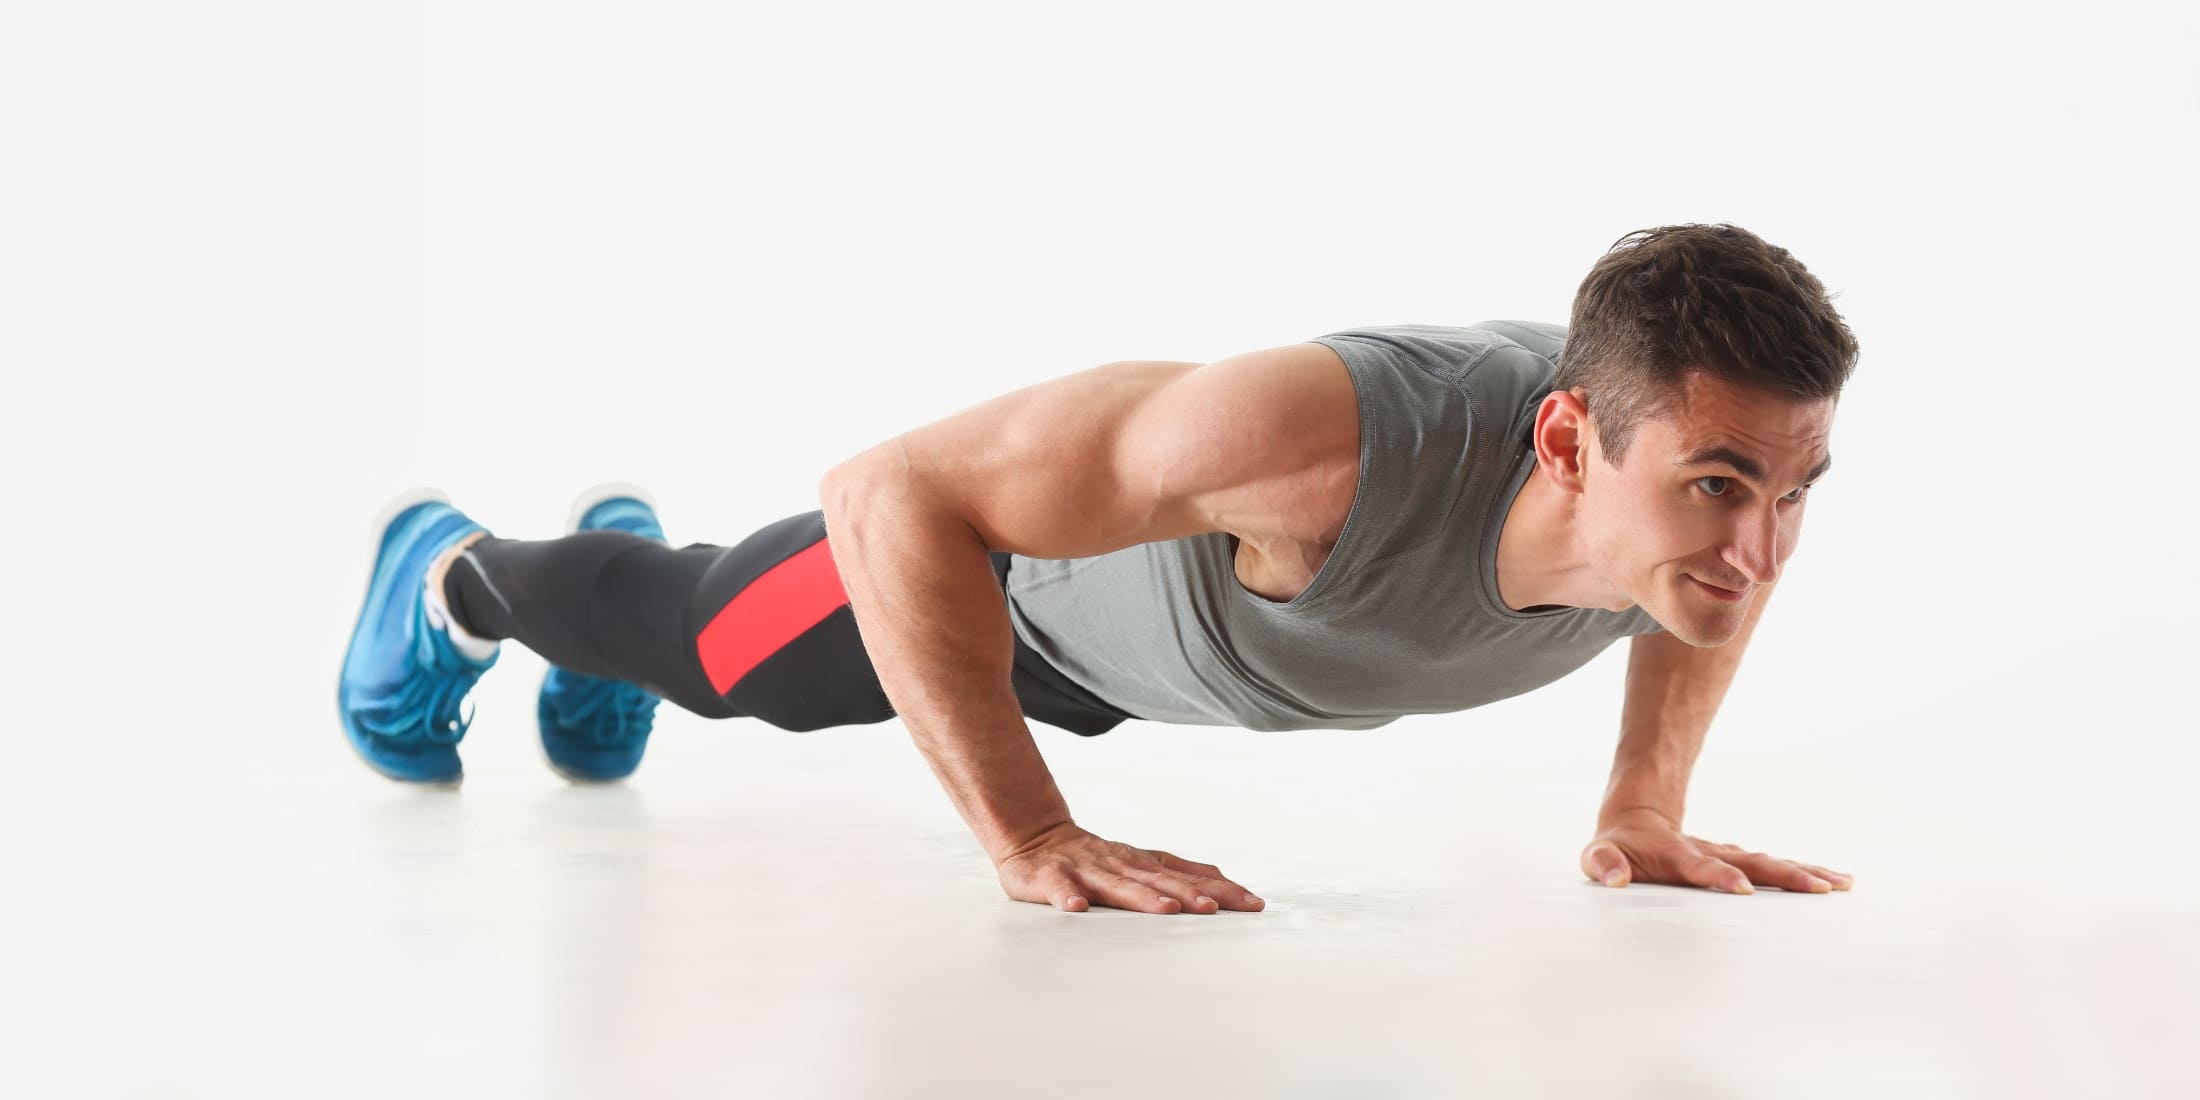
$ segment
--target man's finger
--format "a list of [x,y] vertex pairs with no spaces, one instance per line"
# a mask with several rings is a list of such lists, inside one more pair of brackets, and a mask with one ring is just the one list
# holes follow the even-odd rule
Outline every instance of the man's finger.
[[1848,890],[1853,884],[1853,876],[1838,872],[1832,871],[1826,868],[1805,863],[1796,864],[1832,884],[1834,890]]
[[1066,872],[1053,870],[1035,877],[1028,886],[1058,909],[1067,912],[1083,911],[1088,905],[1083,892]]
[[[1185,912],[1206,909],[1205,905],[1198,900],[1205,892],[1184,881],[1182,877],[1165,869],[1152,852],[1134,849],[1129,854],[1105,857],[1100,866],[1100,873],[1116,875],[1143,884],[1158,897],[1172,899]],[[1157,910],[1150,906],[1141,906],[1141,910],[1175,912],[1180,910]]]
[[1259,898],[1235,882],[1226,878],[1189,872],[1179,872],[1177,876],[1195,887],[1196,895],[1203,895],[1214,900],[1220,908],[1241,911],[1257,911],[1265,904]]
[[1219,909],[1219,904],[1202,885],[1175,874],[1149,872],[1143,875],[1132,875],[1142,878],[1162,895],[1174,898],[1181,904],[1184,912],[1205,915],[1211,914]]
[[1227,881],[1227,876],[1215,865],[1188,860],[1163,851],[1155,851],[1154,856],[1165,866],[1174,871]]
[[1222,908],[1244,911],[1257,911],[1264,903],[1244,887],[1220,873],[1219,869],[1212,865],[1184,859],[1167,852],[1156,851],[1152,853],[1161,864],[1197,888],[1199,892],[1213,899]]
[[1622,887],[1631,880],[1631,866],[1626,858],[1615,845],[1607,841],[1599,841],[1591,844],[1585,853],[1582,862],[1584,871],[1592,880],[1609,887]]
[[1754,892],[1747,874],[1731,863],[1709,856],[1700,856],[1690,861],[1684,877],[1690,883],[1712,889],[1738,894],[1750,894]]
[[1247,912],[1257,912],[1265,907],[1265,901],[1246,888],[1226,879],[1214,879],[1205,884],[1208,895],[1216,899],[1224,908]]
[[1104,901],[1109,905],[1133,911],[1160,914],[1174,914],[1181,910],[1182,904],[1177,898],[1167,896],[1148,883],[1117,872],[1097,871],[1090,876],[1099,882]]
[[1794,862],[1773,857],[1763,853],[1748,853],[1741,856],[1729,857],[1730,861],[1743,869],[1755,884],[1773,886],[1789,892],[1820,893],[1832,892],[1831,880],[1818,877]]
[[1176,873],[1177,877],[1187,880],[1197,888],[1197,892],[1213,899],[1220,908],[1248,912],[1260,910],[1265,904],[1260,898],[1223,874],[1213,865],[1185,859],[1164,851],[1152,851],[1152,855],[1165,867]]

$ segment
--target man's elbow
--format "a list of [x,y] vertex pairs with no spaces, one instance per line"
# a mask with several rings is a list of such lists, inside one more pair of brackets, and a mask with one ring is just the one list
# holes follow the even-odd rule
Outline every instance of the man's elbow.
[[877,463],[872,451],[867,451],[831,467],[822,477],[818,485],[818,499],[825,510],[830,513],[849,503],[854,496],[862,491],[862,487],[876,477]]
[[817,498],[822,508],[829,513],[836,510],[845,494],[849,480],[849,466],[844,463],[828,470],[822,477],[817,487]]

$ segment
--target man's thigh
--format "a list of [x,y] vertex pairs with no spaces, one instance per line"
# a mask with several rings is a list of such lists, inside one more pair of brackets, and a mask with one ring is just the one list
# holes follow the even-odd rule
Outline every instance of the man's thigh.
[[[689,610],[689,634],[701,673],[732,709],[785,729],[801,731],[885,721],[894,714],[863,644],[828,546],[822,510],[811,510],[766,525],[738,544],[724,549],[698,582]],[[1017,637],[1011,681],[1026,716],[1082,735],[1102,733],[1130,716],[1078,688]],[[1009,554],[993,552],[995,575],[1005,583]]]

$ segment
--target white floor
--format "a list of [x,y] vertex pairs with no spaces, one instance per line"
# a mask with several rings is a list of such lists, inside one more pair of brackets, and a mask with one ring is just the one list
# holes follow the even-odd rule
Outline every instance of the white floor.
[[[790,735],[750,721],[708,722],[668,709],[644,770],[625,787],[568,788],[535,760],[524,717],[540,661],[511,649],[482,687],[463,790],[415,791],[382,781],[349,758],[327,706],[296,691],[296,712],[237,716],[257,755],[223,778],[178,747],[124,766],[88,758],[13,799],[3,1090],[10,1095],[293,1097],[301,1095],[911,1097],[1134,1094],[1269,1097],[1440,1097],[1470,1092],[1652,1096],[2177,1096],[2200,1090],[2200,866],[2189,846],[2191,731],[2142,730],[2106,705],[2090,752],[1979,726],[1960,730],[1930,703],[1882,725],[1853,721],[1862,703],[1774,721],[1783,676],[1739,692],[1699,771],[1691,830],[1856,873],[1853,893],[1737,897],[1656,886],[1595,888],[1573,869],[1601,782],[1617,650],[1561,687],[1467,714],[1408,720],[1382,731],[1274,733],[1132,724],[1090,742],[1044,726],[1037,732],[1081,821],[1105,835],[1217,863],[1271,901],[1266,913],[1159,917],[1104,910],[1072,915],[1006,899],[897,724]],[[2027,752],[1979,753],[1994,735]]]

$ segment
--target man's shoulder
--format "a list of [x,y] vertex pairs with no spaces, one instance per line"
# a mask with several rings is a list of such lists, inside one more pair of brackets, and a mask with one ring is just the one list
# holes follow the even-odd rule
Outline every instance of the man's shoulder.
[[1466,325],[1407,322],[1365,325],[1331,332],[1315,339],[1336,349],[1350,360],[1357,357],[1367,364],[1416,369],[1459,382],[1469,382],[1477,371],[1518,374],[1549,370],[1563,344],[1564,327],[1544,322],[1499,320]]

